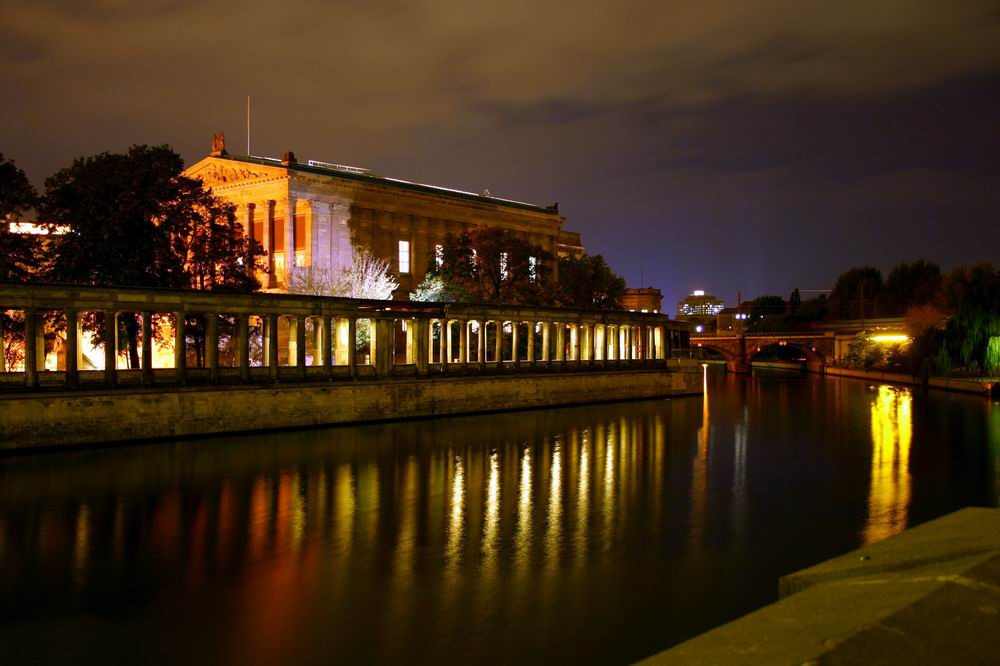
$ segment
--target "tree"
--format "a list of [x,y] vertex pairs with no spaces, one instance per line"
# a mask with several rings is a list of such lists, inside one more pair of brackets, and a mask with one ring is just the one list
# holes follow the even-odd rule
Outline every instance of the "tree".
[[620,307],[621,301],[627,290],[627,285],[625,279],[613,272],[601,255],[585,255],[579,258],[567,257],[559,259],[558,301],[560,305],[567,307],[609,309],[616,309]]
[[38,205],[38,195],[24,173],[13,162],[0,154],[0,281],[20,281],[29,275],[36,266],[31,239],[22,234],[12,232],[11,224],[22,220],[24,215]]
[[882,279],[880,271],[876,268],[869,266],[863,266],[850,269],[838,277],[830,297],[830,315],[836,319],[860,319],[877,316],[879,309],[879,301],[882,289]]
[[882,291],[882,303],[884,315],[901,316],[910,309],[941,300],[943,280],[939,265],[935,263],[921,259],[911,263],[901,262],[890,271]]
[[552,256],[543,249],[511,231],[489,227],[475,227],[460,234],[447,236],[442,245],[439,266],[435,264],[429,274],[441,277],[445,287],[444,291],[457,301],[498,302],[520,304],[544,304],[551,299],[551,293],[546,287],[547,267]]
[[[363,249],[355,252],[352,263],[338,270],[309,267],[296,267],[289,271],[286,280],[286,288],[291,293],[325,296],[346,297],[375,300],[390,300],[393,293],[399,286],[388,262],[377,257],[367,250]],[[364,349],[369,343],[370,333],[367,327],[357,326],[355,343],[357,349]],[[306,326],[312,326],[311,319]]]
[[884,359],[884,351],[878,343],[872,341],[868,333],[863,331],[857,334],[848,346],[848,352],[844,358],[845,365],[850,368],[870,370],[881,364]]
[[786,304],[782,297],[775,295],[764,295],[756,298],[752,301],[749,317],[749,327],[755,330],[779,330],[785,328],[784,316],[786,312]]
[[791,292],[788,304],[788,313],[792,315],[796,315],[801,305],[801,296],[798,288],[796,288]]
[[[264,266],[256,263],[262,252],[259,245],[247,238],[230,205],[204,189],[200,181],[178,175],[184,165],[180,156],[167,146],[133,146],[124,154],[105,153],[75,160],[73,164],[48,178],[40,212],[46,221],[68,228],[66,233],[53,238],[46,277],[55,281],[82,284],[253,291],[259,287],[254,274]],[[121,317],[131,367],[138,367],[137,339],[140,323],[135,315]],[[105,341],[103,317],[93,313],[83,317],[82,326],[93,332],[98,343]],[[247,266],[248,257],[254,256],[255,266]],[[198,334],[197,324],[191,329],[194,336]]]

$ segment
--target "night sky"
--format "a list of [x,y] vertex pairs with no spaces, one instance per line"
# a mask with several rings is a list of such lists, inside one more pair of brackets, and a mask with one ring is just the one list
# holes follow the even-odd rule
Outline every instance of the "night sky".
[[245,99],[253,96],[253,154],[325,160],[372,168],[376,173],[545,204],[557,201],[570,229],[581,231],[589,253],[601,253],[630,283],[661,287],[668,312],[682,295],[700,287],[726,299],[830,287],[841,270],[868,262],[887,271],[897,261],[927,257],[949,269],[960,263],[1000,260],[1000,1],[880,0],[829,2],[744,0],[577,3],[436,1],[290,2],[3,0],[0,4],[0,151],[17,161],[36,184],[77,156],[123,149],[132,143],[171,144],[191,163],[208,153],[212,133],[224,129],[231,153],[245,153]]

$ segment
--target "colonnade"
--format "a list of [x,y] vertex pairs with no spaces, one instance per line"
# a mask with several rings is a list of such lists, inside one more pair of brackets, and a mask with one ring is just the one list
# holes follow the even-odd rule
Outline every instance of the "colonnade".
[[409,376],[473,372],[583,370],[665,366],[674,348],[687,343],[687,325],[656,314],[452,304],[370,301],[273,294],[237,294],[86,287],[62,288],[38,285],[2,285],[0,293],[0,357],[8,360],[0,369],[0,386],[62,386],[70,388],[86,385],[279,382],[342,378]]

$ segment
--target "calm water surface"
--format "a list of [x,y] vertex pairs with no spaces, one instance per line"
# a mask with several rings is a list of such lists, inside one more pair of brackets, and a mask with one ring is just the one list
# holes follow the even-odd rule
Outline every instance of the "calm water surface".
[[709,374],[706,399],[698,397],[0,459],[0,641],[6,663],[443,663],[632,662],[776,599],[777,577],[967,505],[997,505],[1000,405],[982,399],[805,376],[761,375],[750,379]]

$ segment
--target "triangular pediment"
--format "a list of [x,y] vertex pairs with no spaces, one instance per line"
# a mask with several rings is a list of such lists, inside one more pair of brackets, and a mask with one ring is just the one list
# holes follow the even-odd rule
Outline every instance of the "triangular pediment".
[[200,179],[206,187],[230,185],[278,176],[285,175],[285,170],[280,168],[271,168],[263,166],[249,164],[223,158],[208,157],[193,165],[184,171],[183,175],[196,179]]

